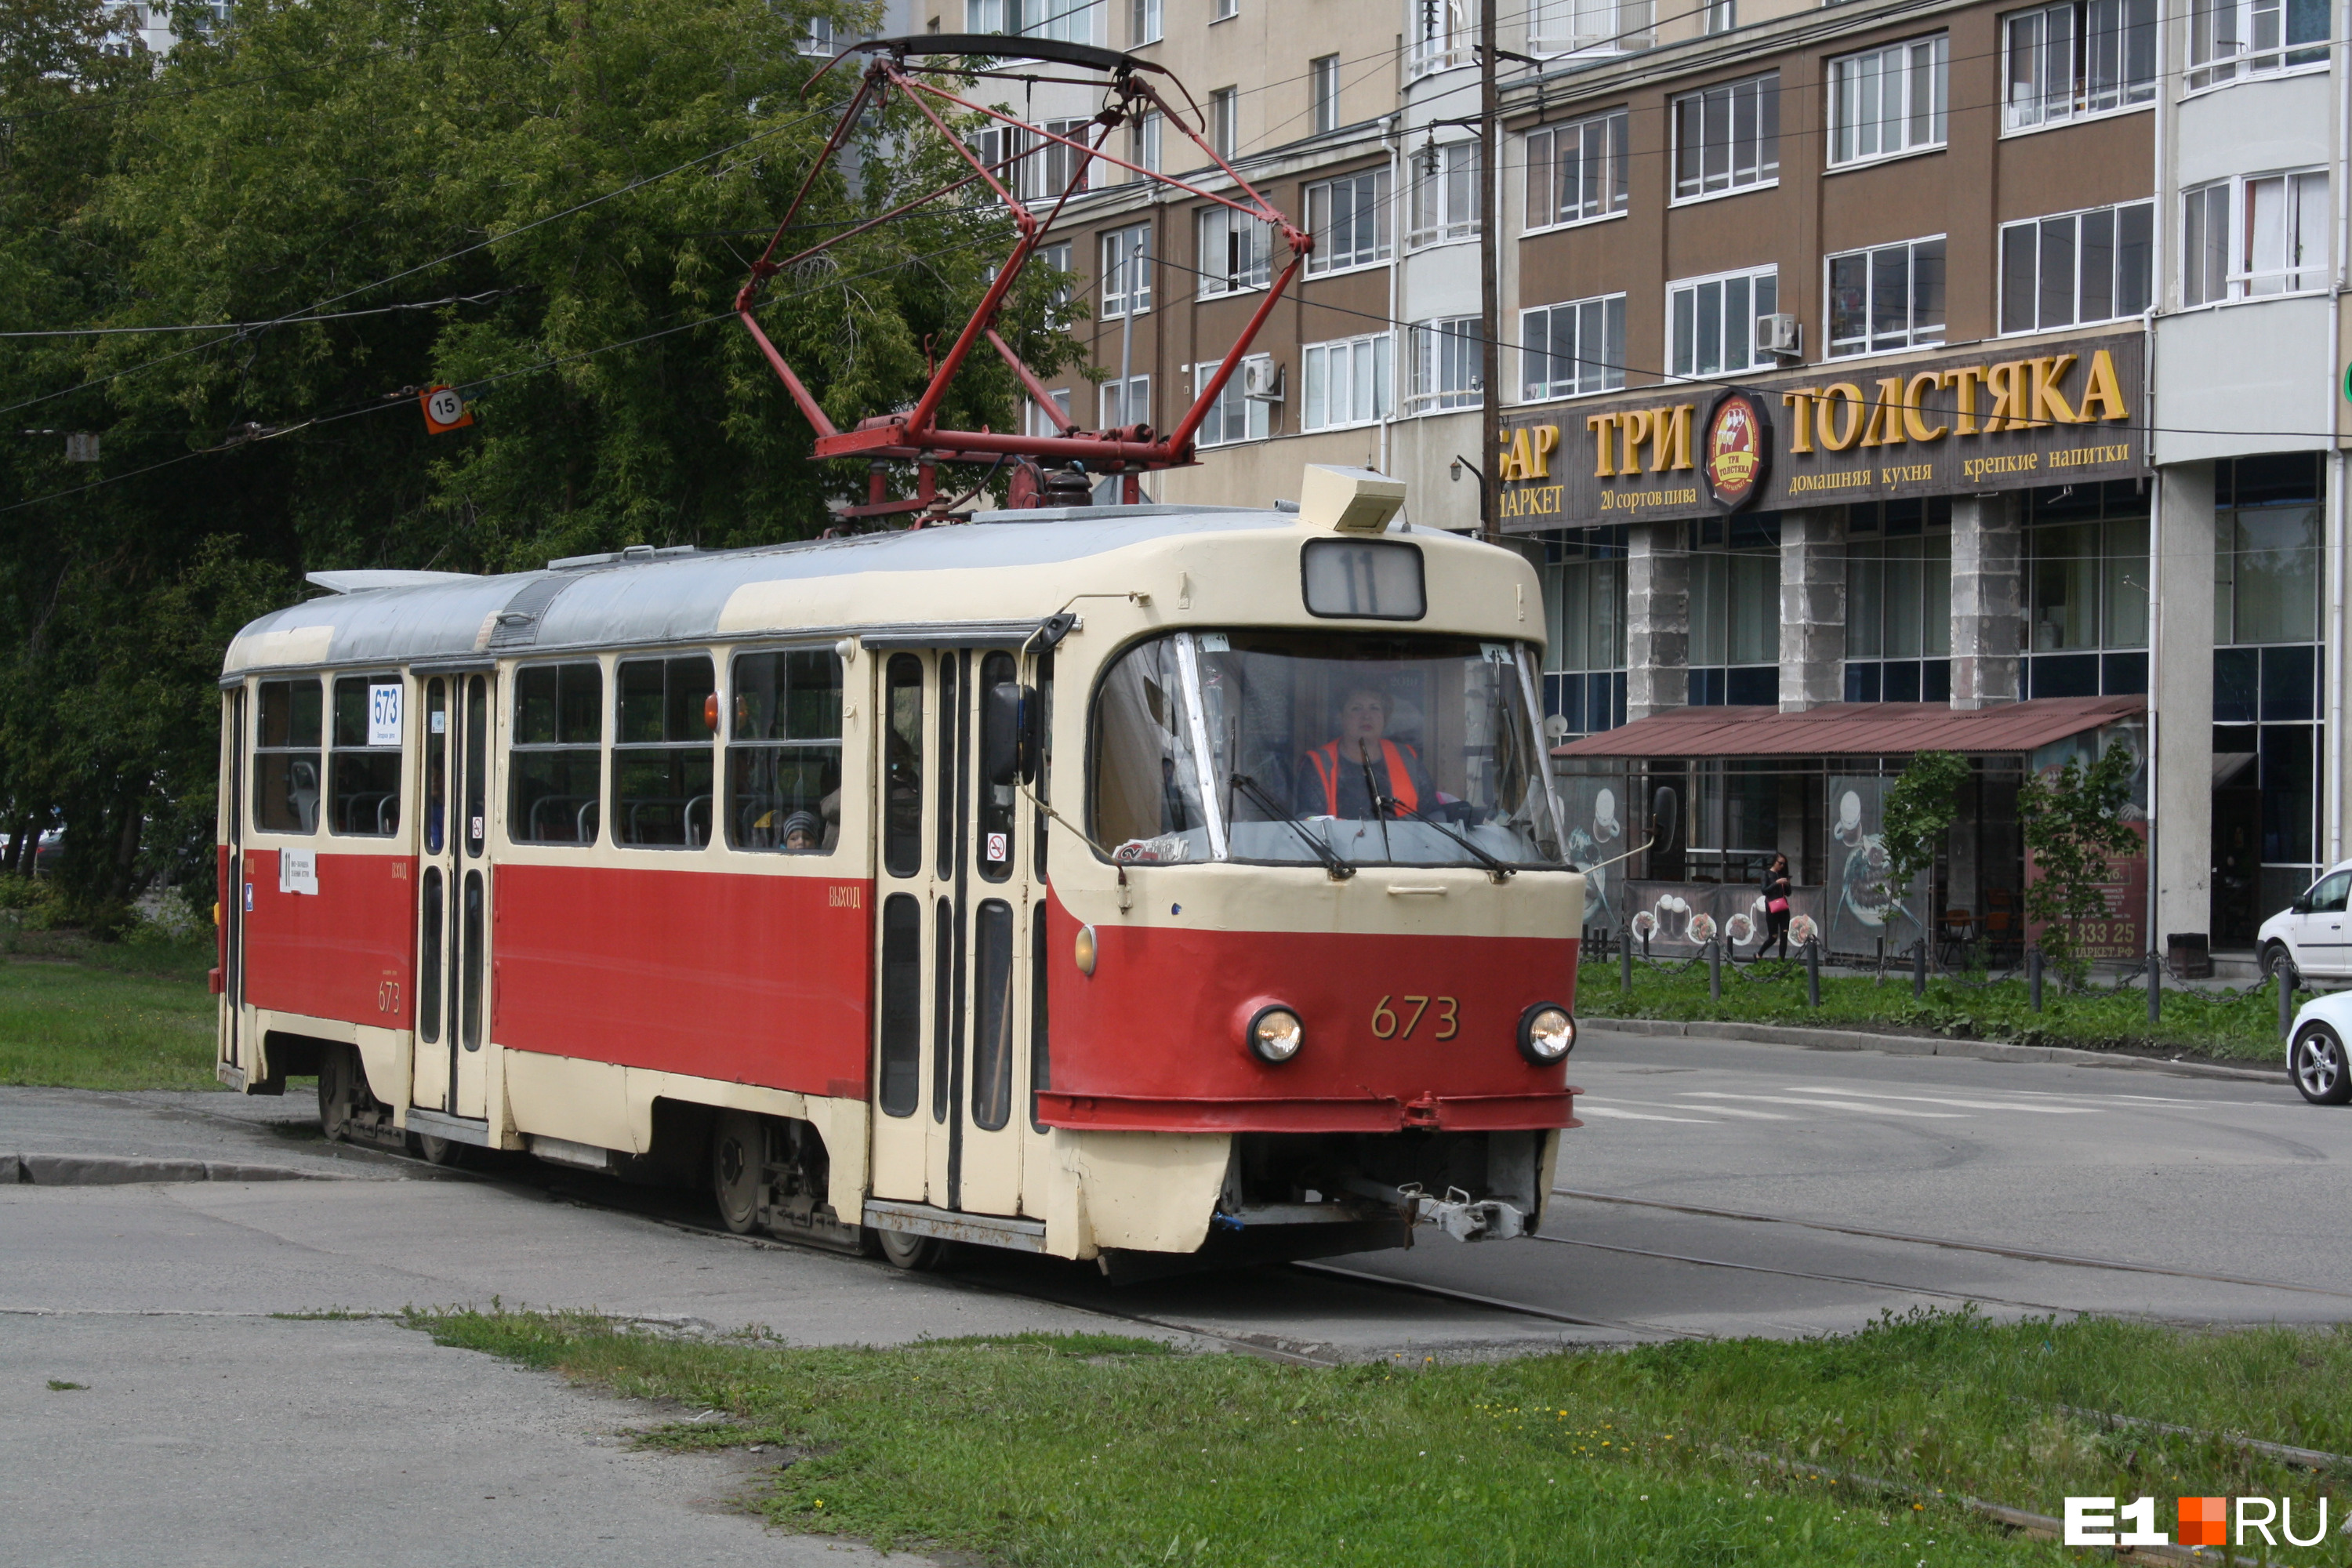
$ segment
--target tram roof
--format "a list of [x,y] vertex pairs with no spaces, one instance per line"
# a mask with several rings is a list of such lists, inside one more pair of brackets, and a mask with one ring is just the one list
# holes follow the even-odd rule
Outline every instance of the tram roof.
[[[916,620],[892,612],[905,595],[879,586],[858,596],[839,580],[871,574],[929,575],[1047,569],[1183,538],[1272,530],[1297,533],[1297,514],[1271,509],[1148,505],[981,512],[972,525],[894,531],[711,552],[644,548],[554,562],[543,570],[485,576],[412,572],[321,572],[310,580],[334,592],[261,616],[240,630],[226,656],[225,677],[268,668],[478,662],[538,650],[688,643],[769,632],[853,634],[938,642],[1016,639],[1059,609],[1073,590],[1060,574],[1024,593],[968,578],[973,618]],[[845,613],[832,624],[753,627],[727,620],[728,608],[741,590],[765,584],[828,585],[836,590],[819,596],[839,609],[860,598],[871,611]],[[1451,539],[1440,531],[1417,530],[1430,541]]]

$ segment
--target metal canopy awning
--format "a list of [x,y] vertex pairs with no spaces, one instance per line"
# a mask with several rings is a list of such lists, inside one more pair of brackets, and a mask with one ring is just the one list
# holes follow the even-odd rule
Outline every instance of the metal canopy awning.
[[2059,698],[2014,702],[1973,710],[1955,710],[1942,703],[1839,703],[1792,713],[1768,707],[1695,706],[1649,717],[1557,747],[1552,754],[1564,758],[1687,758],[1903,754],[1933,750],[1971,754],[2021,753],[2146,711],[2147,699],[2134,695],[2096,698]]

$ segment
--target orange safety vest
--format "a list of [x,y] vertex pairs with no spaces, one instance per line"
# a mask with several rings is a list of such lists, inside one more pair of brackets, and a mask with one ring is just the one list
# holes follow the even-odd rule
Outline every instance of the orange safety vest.
[[[1383,738],[1382,744],[1388,783],[1387,795],[1409,812],[1417,811],[1419,805],[1418,792],[1411,778],[1405,760],[1409,748],[1401,748],[1397,742]],[[1327,800],[1328,815],[1339,816],[1339,791],[1341,763],[1337,740],[1309,752],[1307,757],[1322,784]]]

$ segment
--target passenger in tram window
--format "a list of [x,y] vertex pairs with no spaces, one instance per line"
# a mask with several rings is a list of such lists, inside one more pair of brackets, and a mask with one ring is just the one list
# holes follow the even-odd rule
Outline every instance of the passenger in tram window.
[[1386,815],[1399,817],[1433,811],[1443,798],[1431,781],[1415,746],[1387,735],[1395,703],[1386,689],[1359,684],[1347,690],[1339,708],[1339,735],[1307,752],[1296,778],[1295,805],[1298,816],[1327,816],[1349,819],[1367,819],[1378,815],[1372,797],[1375,788],[1384,803]]
[[788,815],[783,821],[781,844],[783,850],[789,853],[806,853],[819,851],[824,833],[823,826],[816,816],[805,810],[796,810]]

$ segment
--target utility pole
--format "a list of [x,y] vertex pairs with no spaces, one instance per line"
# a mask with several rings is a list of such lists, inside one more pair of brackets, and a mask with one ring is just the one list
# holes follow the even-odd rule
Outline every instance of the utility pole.
[[1499,122],[1497,0],[1483,0],[1479,51],[1480,91],[1479,191],[1481,212],[1482,450],[1478,464],[1481,534],[1490,543],[1499,543],[1499,466],[1502,380],[1500,279]]

